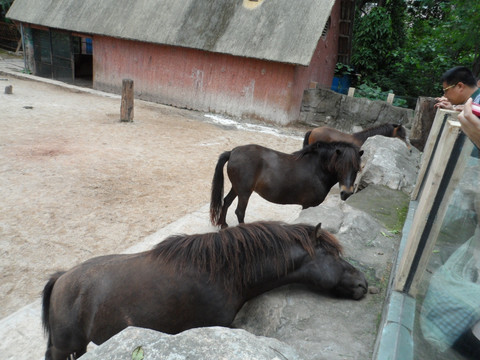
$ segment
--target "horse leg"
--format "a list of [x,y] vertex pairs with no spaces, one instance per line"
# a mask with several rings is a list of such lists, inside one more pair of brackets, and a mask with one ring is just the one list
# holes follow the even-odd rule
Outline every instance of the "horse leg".
[[79,358],[86,353],[86,349],[87,351],[86,346],[84,349],[77,351],[75,351],[75,353],[74,358],[77,359]]
[[81,357],[81,356],[85,354],[87,349],[85,348],[79,351],[75,351],[75,355],[74,358],[77,359]]
[[74,355],[69,352],[62,351],[58,349],[53,346],[49,346],[45,354],[45,360],[62,360],[71,359],[71,355]]
[[75,345],[76,350],[68,350],[66,351],[56,347],[53,344],[50,335],[47,344],[47,350],[45,354],[45,360],[74,360],[79,358],[86,353],[87,349],[87,344],[82,340]]
[[246,208],[248,204],[249,198],[251,194],[251,193],[248,194],[239,196],[238,198],[238,202],[237,207],[235,213],[236,213],[239,224],[245,223],[244,222],[244,220]]
[[229,192],[224,198],[222,210],[217,225],[220,225],[222,229],[228,227],[228,225],[226,222],[226,217],[227,211],[229,207],[230,206],[237,195],[233,188],[229,191]]
[[77,350],[73,352],[68,351],[68,352],[63,351],[54,347],[55,346],[49,346],[45,354],[45,360],[74,360],[79,358],[86,353],[86,347],[80,350]]

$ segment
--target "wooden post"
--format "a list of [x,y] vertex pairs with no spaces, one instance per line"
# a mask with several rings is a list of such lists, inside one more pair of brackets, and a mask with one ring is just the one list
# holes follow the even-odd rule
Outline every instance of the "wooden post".
[[417,101],[416,106],[415,113],[411,128],[410,137],[409,135],[411,144],[421,151],[424,151],[424,148],[426,145],[428,137],[433,125],[437,110],[434,106],[436,102],[435,98],[429,97],[419,97]]
[[15,53],[16,54],[18,54],[19,51],[21,46],[22,46],[22,41],[21,37],[18,41],[17,47]]
[[134,91],[133,80],[129,79],[122,79],[122,90],[121,109],[120,120],[123,122],[132,122],[134,115]]
[[[436,112],[433,122],[430,122],[428,136],[427,140],[423,142],[421,149],[422,153],[421,166],[418,173],[415,188],[411,195],[411,200],[418,200],[425,178],[430,167],[431,161],[438,145],[438,139],[440,139],[441,134],[447,121],[453,119],[457,119],[458,112],[449,110],[439,109]],[[413,132],[413,126],[412,128],[412,134]]]
[[387,103],[392,104],[393,104],[393,102],[395,95],[393,93],[389,93],[387,97]]

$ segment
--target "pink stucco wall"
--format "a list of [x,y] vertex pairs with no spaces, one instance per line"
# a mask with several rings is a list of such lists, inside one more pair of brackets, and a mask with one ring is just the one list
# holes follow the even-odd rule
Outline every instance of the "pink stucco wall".
[[120,93],[123,78],[133,79],[136,97],[143,99],[184,108],[230,115],[236,117],[249,117],[285,124],[298,120],[303,93],[312,80],[322,86],[330,87],[336,60],[338,37],[338,21],[339,1],[332,12],[331,27],[325,39],[320,40],[309,67],[232,56],[191,49],[130,41],[101,36],[93,36],[93,60],[94,88]]

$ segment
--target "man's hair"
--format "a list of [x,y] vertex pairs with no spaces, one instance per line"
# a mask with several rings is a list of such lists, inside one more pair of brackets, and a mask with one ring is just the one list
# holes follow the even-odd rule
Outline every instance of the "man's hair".
[[442,75],[441,80],[442,84],[444,82],[448,85],[453,85],[461,82],[469,87],[473,87],[477,86],[477,81],[475,77],[471,71],[466,67],[462,66],[458,66],[448,70]]

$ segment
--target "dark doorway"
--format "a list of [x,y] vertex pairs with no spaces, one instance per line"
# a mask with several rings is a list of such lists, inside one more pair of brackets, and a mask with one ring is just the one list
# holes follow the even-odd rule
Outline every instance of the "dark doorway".
[[73,46],[74,64],[75,84],[81,86],[92,87],[93,83],[93,64],[92,39],[87,37],[83,37],[73,36],[72,38]]
[[93,80],[92,39],[87,37],[73,36],[67,32],[52,30],[46,30],[32,29],[32,34],[34,47],[35,73],[36,75],[74,84],[81,86],[92,87]]
[[33,29],[32,33],[34,48],[35,74],[40,76],[54,79],[70,83],[73,83],[74,77],[71,52],[71,38],[69,33],[65,32],[41,30],[37,29]]

